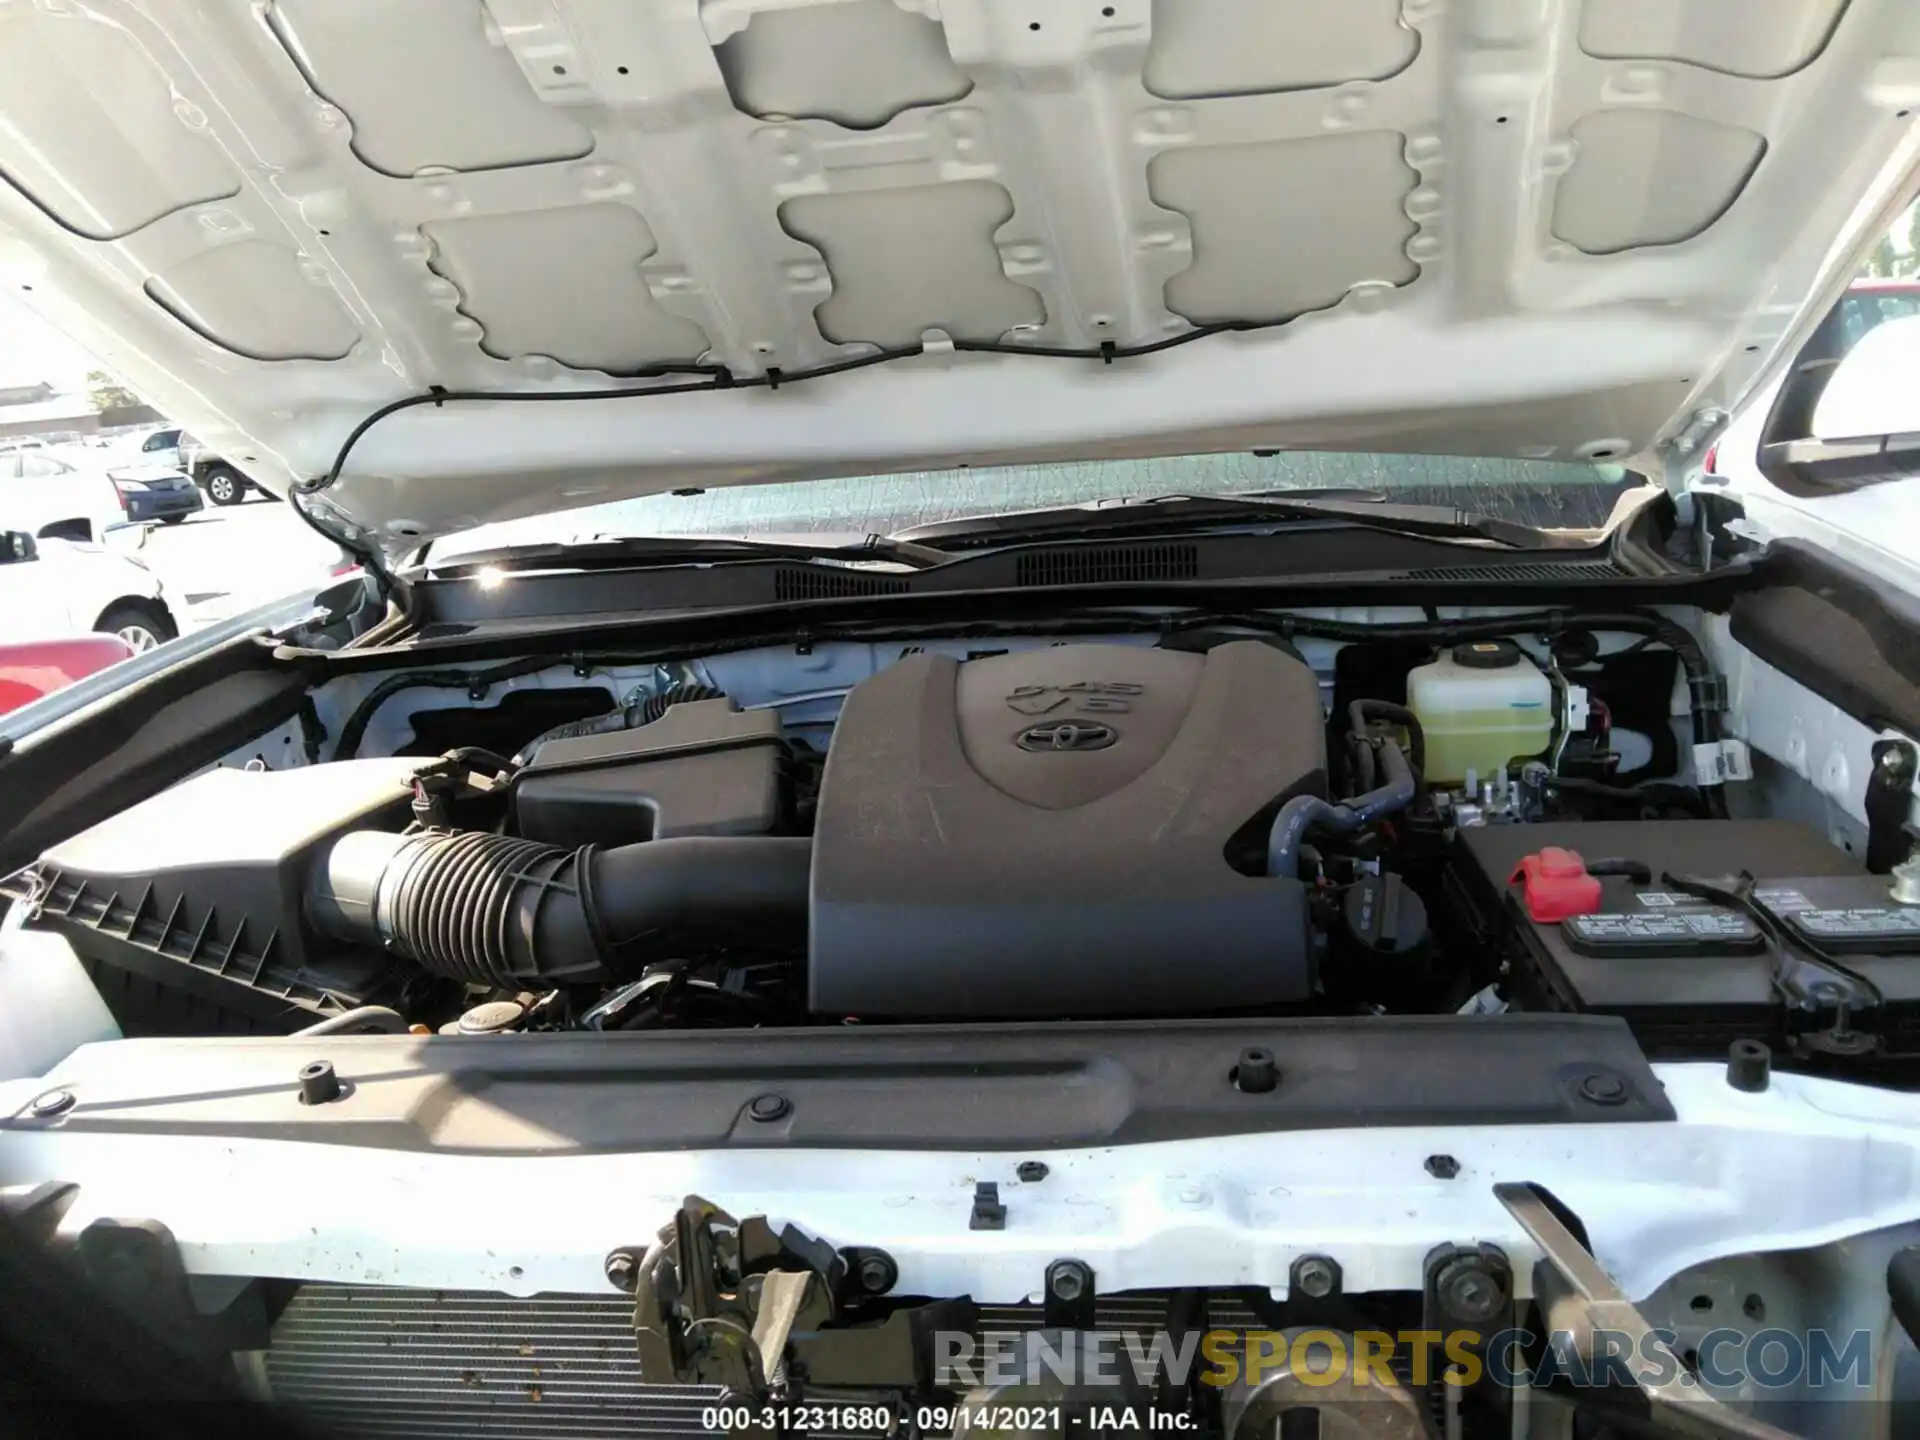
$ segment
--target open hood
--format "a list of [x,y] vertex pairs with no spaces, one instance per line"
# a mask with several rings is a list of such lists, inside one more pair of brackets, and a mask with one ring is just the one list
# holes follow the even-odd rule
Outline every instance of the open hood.
[[[338,528],[390,551],[487,521],[678,487],[985,463],[1283,446],[1635,461],[1650,470],[1696,450],[1737,400],[1785,359],[1910,194],[1920,148],[1920,6],[1901,0],[570,0],[0,0],[0,281],[219,452],[277,491],[315,482],[370,411],[429,388],[541,395],[657,384],[696,391],[551,405],[477,398],[400,410],[365,432],[337,477],[301,502]],[[808,372],[886,354],[890,360],[811,379]]]

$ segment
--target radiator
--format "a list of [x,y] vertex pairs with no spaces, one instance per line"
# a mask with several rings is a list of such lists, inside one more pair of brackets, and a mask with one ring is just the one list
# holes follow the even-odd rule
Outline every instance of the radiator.
[[[433,1437],[512,1437],[516,1440],[605,1435],[664,1437],[703,1435],[701,1411],[720,1394],[714,1387],[648,1386],[641,1379],[631,1326],[632,1302],[618,1294],[545,1296],[528,1299],[473,1292],[311,1285],[299,1289],[276,1323],[263,1364],[272,1397],[311,1423],[354,1436]],[[1164,1321],[1167,1302],[1160,1296],[1102,1299],[1097,1316],[1100,1328],[1152,1331]],[[1037,1308],[982,1306],[982,1334],[1022,1330],[1039,1324]],[[1252,1317],[1215,1308],[1211,1323],[1245,1327]]]
[[545,1437],[605,1435],[673,1436],[702,1434],[701,1411],[719,1392],[708,1387],[646,1386],[641,1379],[632,1329],[632,1302],[618,1295],[517,1298],[481,1293],[309,1285],[298,1291],[275,1325],[264,1363],[272,1398],[311,1422],[352,1435]]

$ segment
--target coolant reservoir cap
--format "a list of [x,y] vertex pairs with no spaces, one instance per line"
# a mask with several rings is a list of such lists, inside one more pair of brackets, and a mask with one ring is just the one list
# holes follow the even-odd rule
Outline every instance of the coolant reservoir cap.
[[1491,640],[1465,643],[1455,646],[1451,653],[1454,664],[1464,668],[1489,670],[1513,668],[1519,664],[1523,654],[1514,642],[1507,640]]
[[514,1000],[503,1000],[483,1003],[470,1008],[459,1017],[456,1033],[465,1035],[497,1033],[515,1029],[524,1018],[526,1008]]

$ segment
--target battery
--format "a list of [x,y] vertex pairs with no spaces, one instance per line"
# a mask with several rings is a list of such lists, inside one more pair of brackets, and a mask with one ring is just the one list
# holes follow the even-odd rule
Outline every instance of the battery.
[[[1467,910],[1471,930],[1509,959],[1515,997],[1523,1006],[1619,1015],[1631,1023],[1645,1048],[1666,1055],[1721,1056],[1733,1038],[1778,1038],[1787,1024],[1787,1008],[1773,981],[1782,959],[1767,932],[1746,910],[1682,892],[1663,877],[1681,877],[1730,888],[1742,873],[1755,877],[1751,900],[1775,926],[1808,950],[1838,958],[1879,987],[1888,1009],[1881,1021],[1907,1028],[1920,1018],[1920,908],[1893,903],[1887,877],[1868,874],[1856,859],[1808,827],[1774,819],[1657,822],[1562,822],[1472,827],[1458,832],[1453,857],[1453,895]],[[1599,910],[1547,925],[1529,919],[1511,877],[1524,858],[1552,845],[1575,851],[1592,871],[1644,869],[1650,880],[1602,873]]]

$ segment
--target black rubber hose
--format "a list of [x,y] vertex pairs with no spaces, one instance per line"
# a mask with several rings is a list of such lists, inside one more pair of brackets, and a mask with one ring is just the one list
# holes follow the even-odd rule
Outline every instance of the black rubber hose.
[[1375,788],[1377,778],[1372,747],[1363,737],[1352,742],[1350,756],[1352,788],[1359,793]]
[[1373,750],[1368,738],[1368,721],[1376,718],[1401,726],[1407,733],[1410,759],[1415,783],[1414,804],[1424,800],[1426,792],[1425,775],[1426,753],[1424,731],[1416,715],[1407,707],[1381,700],[1359,699],[1349,705],[1349,722],[1355,746],[1355,781],[1358,789],[1365,791],[1373,789],[1376,781]]
[[604,714],[555,726],[521,747],[513,760],[516,765],[528,763],[536,757],[540,748],[550,741],[621,732],[652,723],[662,717],[672,705],[724,698],[723,692],[716,687],[698,683],[676,684],[633,705],[616,708]]
[[424,832],[403,836],[361,830],[344,835],[325,851],[308,884],[308,915],[323,933],[400,954],[434,973],[475,984],[516,989],[629,979],[654,961],[732,945],[798,950],[806,944],[811,844],[806,837],[675,838],[600,850],[590,846],[572,850],[484,832]]
[[1424,773],[1426,766],[1426,752],[1424,731],[1418,718],[1406,707],[1382,700],[1360,699],[1349,704],[1349,728],[1357,739],[1366,741],[1369,719],[1379,719],[1401,726],[1407,732],[1411,765],[1415,772]]
[[1388,778],[1383,786],[1339,804],[1313,796],[1297,796],[1283,804],[1269,833],[1267,874],[1274,877],[1298,878],[1299,848],[1306,833],[1317,828],[1348,835],[1382,817],[1405,809],[1415,796],[1416,783],[1407,759],[1397,744],[1388,739],[1379,745],[1379,760]]

